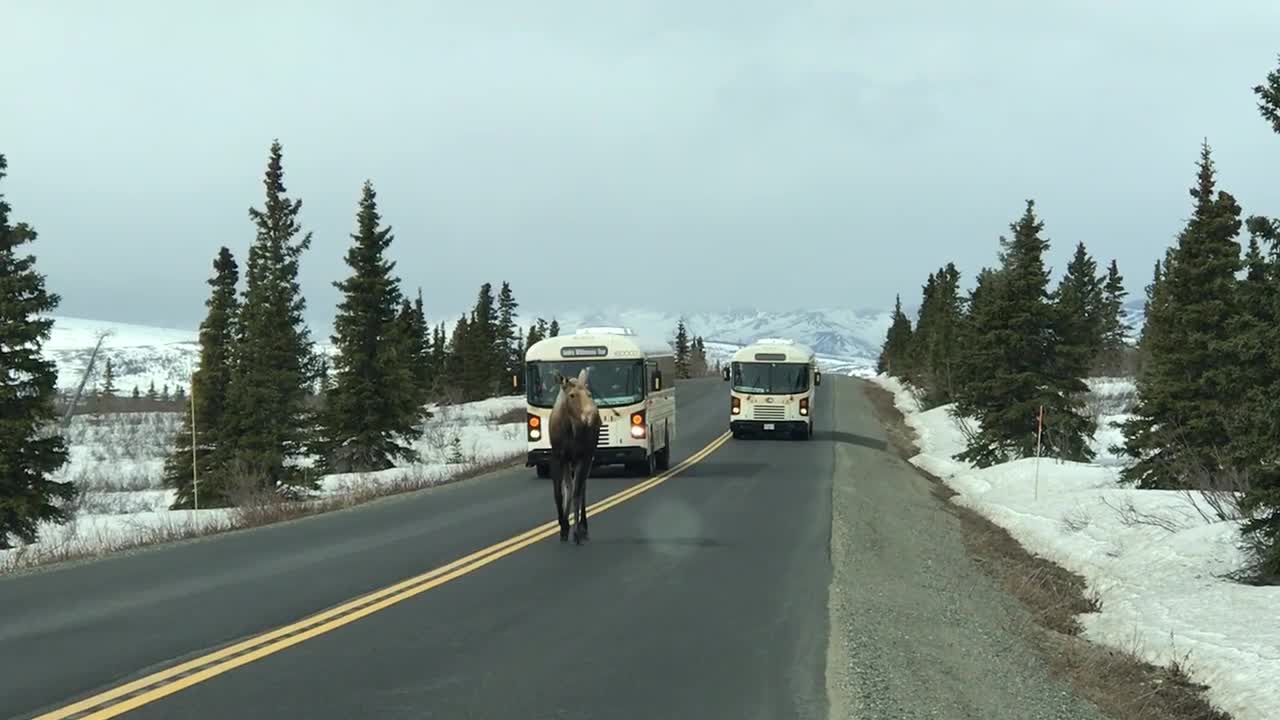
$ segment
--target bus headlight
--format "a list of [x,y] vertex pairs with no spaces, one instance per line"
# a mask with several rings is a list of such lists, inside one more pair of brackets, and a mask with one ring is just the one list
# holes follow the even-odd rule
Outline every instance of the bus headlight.
[[527,418],[528,434],[529,441],[538,441],[541,437],[541,420],[539,416],[529,413]]
[[646,429],[644,424],[645,420],[643,412],[631,413],[630,422],[630,434],[633,439],[644,439],[646,436]]
[[533,441],[539,440],[541,436],[540,430],[536,429],[531,429],[529,432],[529,439]]
[[731,399],[731,415],[739,415],[741,412],[741,408],[740,399],[734,395]]
[[799,411],[800,415],[804,416],[808,416],[809,410],[808,398],[801,398],[799,402]]

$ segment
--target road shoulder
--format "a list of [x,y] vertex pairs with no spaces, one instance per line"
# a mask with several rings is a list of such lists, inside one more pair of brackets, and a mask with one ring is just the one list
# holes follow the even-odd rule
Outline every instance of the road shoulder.
[[895,406],[891,393],[871,383],[863,383],[863,389],[897,457],[929,484],[931,493],[958,525],[969,565],[1017,606],[1020,620],[1016,626],[1019,641],[1030,650],[1055,682],[1068,687],[1075,696],[1086,699],[1106,717],[1128,720],[1230,720],[1228,716],[1212,708],[1203,698],[1204,687],[1192,682],[1177,664],[1163,668],[1150,665],[1131,652],[1119,652],[1084,640],[1078,615],[1098,610],[1096,599],[1088,591],[1083,578],[1043,558],[1030,554],[1006,531],[979,514],[949,501],[954,494],[943,482],[904,462],[918,453],[914,435]]
[[894,451],[903,441],[884,428],[862,381],[840,384],[836,416],[835,476],[833,480],[832,576],[829,607],[831,634],[827,680],[832,718],[924,718],[1022,720],[1037,718],[1100,720],[1104,715],[1053,674],[1026,638],[1026,629],[1035,625],[1034,617],[970,560],[961,520],[935,492],[934,485]]

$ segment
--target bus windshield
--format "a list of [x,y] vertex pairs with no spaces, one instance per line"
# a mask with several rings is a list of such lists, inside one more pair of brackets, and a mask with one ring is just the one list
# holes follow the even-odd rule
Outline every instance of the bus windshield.
[[809,388],[810,368],[808,364],[790,363],[733,362],[732,367],[732,386],[734,391],[750,394],[790,394],[806,392]]
[[623,360],[602,360],[594,361],[530,362],[526,367],[527,402],[536,407],[552,407],[559,392],[559,385],[556,379],[556,373],[566,377],[576,377],[584,367],[588,367],[588,384],[597,406],[602,408],[622,406],[640,402],[645,396],[643,361]]

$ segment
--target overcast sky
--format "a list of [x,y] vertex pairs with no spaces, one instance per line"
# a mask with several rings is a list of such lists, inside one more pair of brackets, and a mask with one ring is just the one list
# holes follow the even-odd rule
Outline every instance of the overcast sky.
[[967,276],[995,260],[996,240],[1032,196],[1042,210],[1057,272],[1077,240],[1105,262],[1116,257],[1135,295],[1188,213],[1198,145],[1206,135],[1214,147],[1223,183],[1250,212],[1280,214],[1280,141],[1258,115],[1250,88],[1276,67],[1280,44],[1280,4],[1272,0],[1191,3],[1160,0],[899,0],[891,2],[764,0],[352,2],[3,0],[0,6],[0,149],[11,165],[0,191],[41,236],[34,248],[66,315],[185,327],[201,321],[211,260],[222,243],[242,258],[254,233],[246,209],[261,202],[261,178],[272,138],[284,144],[287,187],[303,201],[302,221],[316,236],[301,265],[313,323],[331,319],[361,183],[372,178],[396,236],[393,252],[406,285],[421,286],[433,315],[454,314],[470,303],[480,282],[509,280],[527,309],[586,309],[613,301],[672,311],[751,305],[780,309],[817,305],[888,306],[898,291],[914,304],[926,273],[951,259]]

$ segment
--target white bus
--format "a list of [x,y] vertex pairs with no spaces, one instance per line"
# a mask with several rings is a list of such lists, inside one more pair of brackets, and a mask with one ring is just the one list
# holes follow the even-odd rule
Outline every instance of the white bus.
[[528,451],[526,466],[535,467],[539,477],[550,477],[550,443],[544,431],[559,390],[557,375],[575,378],[583,367],[588,367],[588,383],[603,420],[594,465],[624,465],[633,473],[650,475],[670,467],[672,439],[676,432],[675,361],[673,350],[664,342],[645,341],[626,327],[586,327],[571,334],[542,339],[527,350],[525,358]]
[[787,339],[765,338],[737,351],[723,371],[724,380],[730,382],[730,429],[735,439],[752,432],[786,432],[795,438],[806,439],[812,438],[815,389],[821,382],[814,351],[806,346]]

